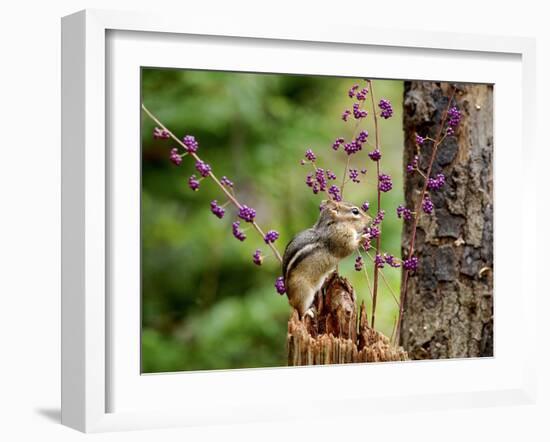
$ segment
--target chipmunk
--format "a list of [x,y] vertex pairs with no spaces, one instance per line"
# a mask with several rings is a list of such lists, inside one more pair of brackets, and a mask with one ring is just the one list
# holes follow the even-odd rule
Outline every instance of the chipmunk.
[[301,319],[306,315],[314,316],[312,305],[316,292],[320,290],[327,276],[333,271],[340,260],[348,256],[359,247],[360,243],[364,236],[364,232],[372,220],[363,210],[347,202],[323,201],[319,218],[314,226],[297,234],[286,247],[283,258],[282,269],[289,302],[299,313]]

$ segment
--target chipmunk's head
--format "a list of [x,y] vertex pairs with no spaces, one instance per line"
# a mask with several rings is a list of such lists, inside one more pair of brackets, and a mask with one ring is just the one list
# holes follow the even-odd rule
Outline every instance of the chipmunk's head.
[[321,213],[317,224],[320,228],[322,226],[341,225],[345,225],[350,229],[355,230],[357,234],[362,234],[367,227],[371,224],[372,218],[361,208],[351,203],[343,201],[339,202],[331,200],[324,200],[321,205]]

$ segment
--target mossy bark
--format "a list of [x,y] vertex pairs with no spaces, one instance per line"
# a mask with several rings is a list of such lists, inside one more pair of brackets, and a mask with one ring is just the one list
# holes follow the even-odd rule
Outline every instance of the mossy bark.
[[[439,147],[431,175],[443,172],[448,180],[442,190],[430,192],[435,208],[433,215],[420,214],[414,254],[419,258],[419,271],[409,276],[403,323],[399,341],[412,359],[428,359],[493,356],[493,89],[491,85],[455,85],[457,89],[453,100],[462,112],[463,118],[455,136],[447,137]],[[439,129],[441,117],[447,107],[452,85],[444,83],[413,81],[405,82],[404,103],[404,124],[405,136],[404,167],[411,162],[416,152],[415,134],[436,138]],[[408,174],[404,171],[405,200],[408,208],[416,206],[424,179],[418,173]],[[402,255],[407,258],[412,233],[411,223],[405,223],[402,241]],[[432,143],[427,142],[421,148],[420,168],[425,171],[431,154]]]

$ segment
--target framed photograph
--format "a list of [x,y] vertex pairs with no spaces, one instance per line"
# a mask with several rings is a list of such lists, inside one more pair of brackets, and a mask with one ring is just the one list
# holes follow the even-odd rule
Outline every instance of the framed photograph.
[[[63,18],[62,281],[62,423],[85,432],[300,418],[385,411],[452,408],[531,402],[534,396],[534,368],[529,364],[535,327],[528,312],[536,292],[526,270],[535,229],[526,209],[535,197],[529,186],[527,165],[534,145],[530,102],[535,94],[534,42],[530,39],[402,31],[383,33],[359,27],[332,32],[320,26],[266,28],[195,21],[184,25],[168,17],[93,10]],[[515,258],[509,259],[510,232],[514,232]]]

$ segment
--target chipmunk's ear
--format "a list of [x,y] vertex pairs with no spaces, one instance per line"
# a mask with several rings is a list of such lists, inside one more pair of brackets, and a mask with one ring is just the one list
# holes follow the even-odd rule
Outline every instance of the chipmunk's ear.
[[337,203],[332,200],[323,200],[321,204],[321,207],[324,208],[337,208]]
[[325,210],[329,213],[334,216],[338,213],[338,207],[337,203],[331,200],[323,200],[321,204],[321,210]]

